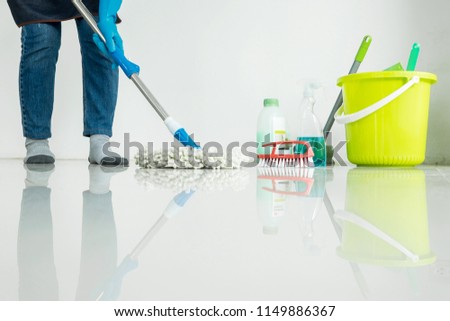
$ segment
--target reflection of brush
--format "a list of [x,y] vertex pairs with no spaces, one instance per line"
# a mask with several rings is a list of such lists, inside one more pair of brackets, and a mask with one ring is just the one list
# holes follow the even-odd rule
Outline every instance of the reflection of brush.
[[[286,167],[282,168],[270,167],[262,167],[258,169],[258,180],[271,180],[272,184],[271,188],[267,187],[263,187],[263,190],[277,194],[289,195],[302,196],[306,196],[310,194],[314,180],[309,169],[311,168],[304,168]],[[288,183],[286,184],[294,183],[292,188],[288,188],[284,190],[279,190],[276,183],[281,181]],[[296,186],[300,183],[304,187],[301,191],[297,190]]]
[[[282,141],[280,142],[272,142],[264,144],[263,143],[263,147],[272,147],[272,150],[270,154],[258,154],[258,158],[260,159],[259,166],[268,167],[310,167],[314,166],[313,157],[314,153],[309,143],[305,141]],[[292,153],[290,148],[282,148],[287,146],[285,145],[294,145],[292,149],[294,151],[296,146],[302,146],[302,150],[307,150],[303,153]]]

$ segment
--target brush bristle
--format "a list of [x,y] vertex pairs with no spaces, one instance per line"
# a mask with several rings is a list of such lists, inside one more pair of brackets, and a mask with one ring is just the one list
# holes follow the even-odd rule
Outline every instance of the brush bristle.
[[273,157],[271,158],[260,158],[260,160],[258,164],[259,167],[295,167],[314,167],[314,163],[312,157],[305,157],[293,158],[285,159]]
[[306,167],[282,167],[284,168],[278,167],[259,167],[258,169],[258,173],[259,175],[268,176],[273,176],[278,177],[276,176],[296,177],[309,178],[313,178],[314,174],[314,168]]

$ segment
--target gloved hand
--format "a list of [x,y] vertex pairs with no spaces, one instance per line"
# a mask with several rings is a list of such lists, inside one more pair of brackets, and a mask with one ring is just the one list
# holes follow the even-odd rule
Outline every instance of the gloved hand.
[[99,20],[97,24],[105,39],[106,45],[97,34],[93,34],[93,40],[102,53],[112,58],[114,62],[113,68],[117,68],[119,64],[129,79],[134,73],[139,73],[139,66],[127,60],[124,55],[123,42],[117,29],[116,23],[117,17],[117,13],[122,3],[122,0],[100,0],[99,9]]
[[123,42],[118,32],[116,24],[117,17],[117,13],[122,3],[122,0],[100,0],[99,9],[99,19],[98,26],[106,40],[106,46],[109,52],[113,52],[116,50],[116,46],[123,50]]

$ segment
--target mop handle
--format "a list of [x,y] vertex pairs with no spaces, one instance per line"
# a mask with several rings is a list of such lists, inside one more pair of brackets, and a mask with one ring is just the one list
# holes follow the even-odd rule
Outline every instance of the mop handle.
[[[123,51],[116,51],[110,54],[122,69],[126,75],[130,78],[154,109],[161,118],[164,121],[169,118],[169,115],[160,104],[147,87],[140,78],[138,72],[140,71],[132,66],[135,65],[128,61],[123,54]],[[96,20],[81,0],[72,0],[72,2],[76,8],[91,28],[99,37],[106,44],[106,40],[98,26]]]
[[[371,36],[366,35],[363,39],[356,55],[353,63],[348,74],[352,74],[357,72],[361,63],[364,59],[372,40]],[[326,141],[327,139],[335,120],[334,116],[343,103],[343,95],[341,90],[336,100],[332,110],[325,125],[323,130],[323,134]]]

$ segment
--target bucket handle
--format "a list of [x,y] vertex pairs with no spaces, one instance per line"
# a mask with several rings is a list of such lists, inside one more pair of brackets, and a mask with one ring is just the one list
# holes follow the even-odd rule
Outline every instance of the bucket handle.
[[346,124],[354,122],[359,120],[375,112],[391,102],[397,98],[405,92],[414,85],[420,82],[420,76],[415,76],[404,85],[389,95],[370,106],[367,107],[357,112],[350,114],[345,115],[343,105],[339,108],[334,117],[337,122],[341,124]]
[[411,260],[414,262],[419,262],[419,256],[408,249],[402,244],[398,241],[374,225],[362,218],[357,215],[347,211],[337,211],[334,215],[336,219],[346,221],[354,224],[368,231],[379,238],[387,243],[401,252]]

